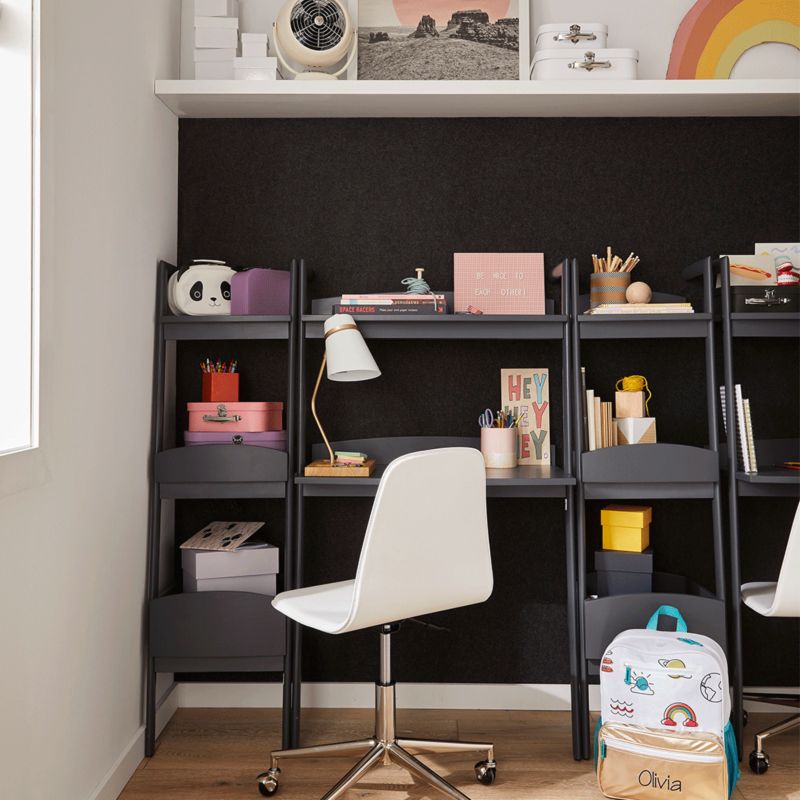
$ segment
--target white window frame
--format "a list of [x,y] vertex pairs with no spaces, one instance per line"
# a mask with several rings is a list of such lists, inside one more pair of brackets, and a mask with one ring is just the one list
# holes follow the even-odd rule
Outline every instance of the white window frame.
[[[0,440],[0,461],[5,462],[16,459],[19,454],[39,448],[39,371],[40,337],[39,315],[40,299],[40,43],[39,38],[40,24],[40,13],[39,0],[5,0],[0,6],[0,31],[3,25],[3,15],[18,13],[22,10],[29,9],[30,55],[31,80],[30,91],[30,245],[30,328],[28,333],[30,342],[30,381],[28,389],[30,424],[29,434],[25,443],[7,449]],[[15,413],[15,409],[5,409],[6,413]]]

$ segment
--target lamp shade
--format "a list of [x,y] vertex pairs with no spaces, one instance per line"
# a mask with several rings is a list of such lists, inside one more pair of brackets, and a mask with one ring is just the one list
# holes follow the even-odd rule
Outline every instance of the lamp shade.
[[324,324],[325,345],[327,358],[327,376],[330,380],[344,382],[361,381],[379,377],[381,373],[352,317],[347,314],[337,314],[328,318]]

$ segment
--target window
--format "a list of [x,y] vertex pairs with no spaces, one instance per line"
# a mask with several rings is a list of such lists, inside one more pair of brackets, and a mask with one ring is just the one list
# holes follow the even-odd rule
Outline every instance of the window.
[[2,345],[2,392],[3,412],[0,416],[0,454],[36,447],[38,443],[38,254],[37,250],[38,218],[37,194],[38,172],[37,16],[39,4],[33,0],[4,0],[0,5],[0,275],[2,279],[2,304],[0,312],[0,341]]

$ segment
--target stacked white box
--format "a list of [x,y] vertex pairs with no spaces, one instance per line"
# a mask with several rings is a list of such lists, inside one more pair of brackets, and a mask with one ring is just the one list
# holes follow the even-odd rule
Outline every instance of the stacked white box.
[[274,57],[252,58],[238,57],[234,59],[234,75],[237,80],[275,80],[277,76],[277,59]]
[[238,0],[195,0],[194,9],[195,16],[218,17],[239,17]]
[[236,56],[236,48],[215,48],[213,49],[194,49],[194,76],[196,80],[215,79],[234,79],[233,61]]
[[241,35],[241,56],[248,59],[253,58],[266,58],[268,55],[268,35],[265,33],[243,33]]
[[238,30],[239,22],[238,17],[206,16],[195,16],[195,48],[201,49],[216,48],[238,48]]
[[183,573],[183,592],[222,591],[242,591],[268,595],[274,595],[276,591],[276,576],[279,570],[279,549],[266,543],[248,541],[232,552],[188,550],[181,550]]

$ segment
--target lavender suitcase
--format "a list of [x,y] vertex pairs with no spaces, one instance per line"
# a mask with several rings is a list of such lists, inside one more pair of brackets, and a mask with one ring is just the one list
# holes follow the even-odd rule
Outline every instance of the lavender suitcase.
[[231,315],[288,315],[290,311],[290,275],[288,271],[260,268],[253,268],[236,272],[231,280]]
[[184,431],[184,442],[186,446],[213,444],[238,444],[265,447],[281,450],[286,450],[286,431],[248,432],[225,431],[205,432],[200,432]]

